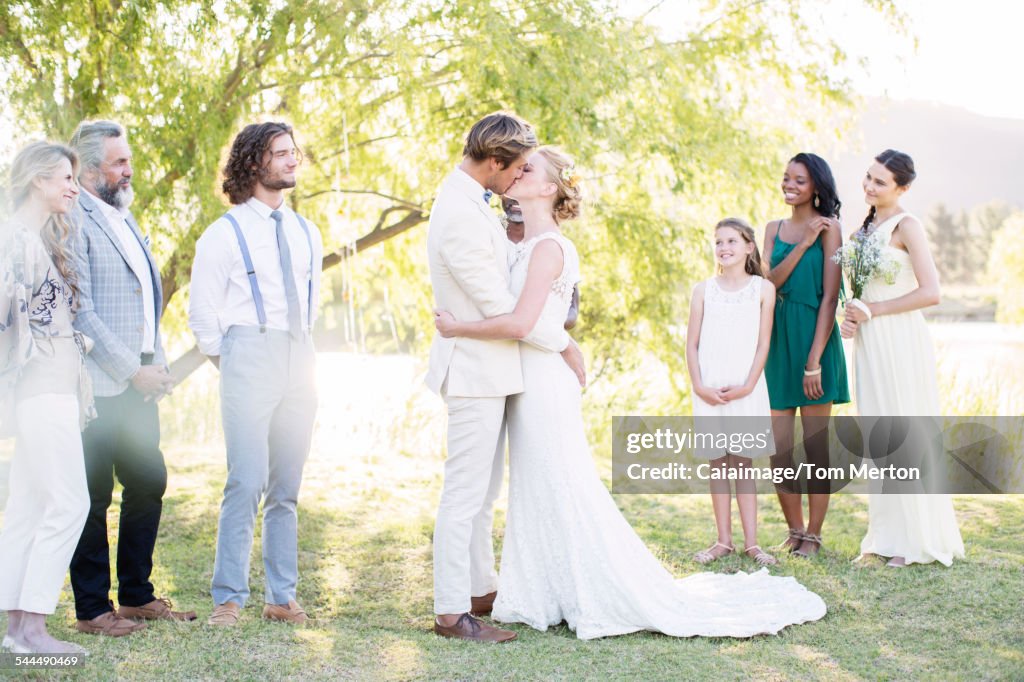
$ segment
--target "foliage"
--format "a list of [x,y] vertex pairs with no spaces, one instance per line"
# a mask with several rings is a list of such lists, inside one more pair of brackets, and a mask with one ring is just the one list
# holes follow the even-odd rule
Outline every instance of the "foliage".
[[1008,324],[1024,324],[1024,241],[1021,237],[1024,232],[1024,212],[1018,210],[1003,222],[1002,227],[995,231],[991,241],[993,246],[988,263],[987,278],[999,290],[996,317],[997,322]]
[[970,210],[953,213],[943,204],[936,204],[925,221],[926,230],[935,252],[935,261],[942,284],[978,284],[983,277],[989,258],[994,235],[1015,209],[1000,200],[979,205]]
[[[480,0],[282,0],[270,3],[202,0],[84,1],[13,0],[0,6],[0,71],[8,76],[4,98],[19,123],[14,142],[42,135],[65,140],[81,118],[114,117],[129,126],[138,171],[136,212],[153,236],[171,309],[168,330],[183,332],[179,290],[186,286],[196,238],[226,206],[218,190],[218,167],[232,137],[244,123],[262,117],[288,118],[296,125],[306,158],[300,185],[289,201],[318,224],[330,250],[324,265],[338,264],[357,245],[367,255],[331,281],[338,305],[358,308],[359,315],[326,314],[328,322],[359,318],[370,349],[414,349],[430,337],[430,313],[422,230],[435,189],[460,152],[462,135],[475,118],[498,108],[511,108],[536,124],[543,140],[560,144],[577,157],[590,203],[586,218],[568,228],[585,261],[581,336],[593,350],[597,367],[615,370],[647,350],[662,358],[674,376],[682,376],[679,326],[691,283],[710,270],[709,228],[726,213],[765,218],[781,161],[794,150],[793,129],[812,130],[825,112],[846,104],[847,82],[834,76],[834,66],[850,62],[823,25],[821,6],[809,0],[712,0],[690,7],[686,26],[667,38],[611,0],[558,0],[551,2]],[[889,2],[865,3],[895,25],[904,18]]]

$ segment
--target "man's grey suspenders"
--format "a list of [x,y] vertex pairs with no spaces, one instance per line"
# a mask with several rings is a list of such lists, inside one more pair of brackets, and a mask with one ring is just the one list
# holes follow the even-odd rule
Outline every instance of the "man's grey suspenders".
[[[241,251],[255,304],[261,333],[266,331],[266,313],[256,274],[244,236],[236,219],[228,212],[224,216],[232,226]],[[307,326],[311,332],[313,324],[313,292],[314,254],[310,232],[307,224],[303,217],[296,213],[297,218],[306,236],[310,255],[310,265],[308,285],[307,308]],[[283,273],[283,276],[291,276],[291,273]]]

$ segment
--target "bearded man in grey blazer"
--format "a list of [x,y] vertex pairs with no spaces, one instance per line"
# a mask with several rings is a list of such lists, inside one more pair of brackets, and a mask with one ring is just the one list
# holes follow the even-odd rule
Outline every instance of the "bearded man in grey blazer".
[[[70,567],[79,631],[120,637],[145,628],[145,619],[195,620],[194,612],[173,612],[169,600],[156,597],[150,577],[167,476],[160,444],[158,401],[174,384],[167,370],[159,329],[162,306],[161,276],[146,238],[129,209],[132,199],[132,155],[123,126],[112,121],[84,121],[70,140],[81,160],[79,180],[82,189],[75,217],[77,232],[73,250],[79,282],[79,308],[74,326],[96,342],[86,364],[94,386],[98,416],[82,434],[91,509]],[[110,564],[106,517],[111,502],[115,474],[123,486],[117,555],[118,610],[110,600]]]

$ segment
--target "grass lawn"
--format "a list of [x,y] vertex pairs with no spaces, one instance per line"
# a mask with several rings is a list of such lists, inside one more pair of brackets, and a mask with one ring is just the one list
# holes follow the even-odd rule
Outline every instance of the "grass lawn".
[[[457,679],[675,680],[708,679],[1024,679],[1024,496],[961,497],[954,499],[968,555],[948,569],[939,565],[899,570],[851,566],[866,527],[866,499],[849,495],[836,495],[825,528],[826,552],[813,561],[784,558],[773,574],[792,575],[824,598],[830,613],[821,621],[753,639],[674,639],[649,632],[583,643],[563,626],[543,633],[514,625],[520,639],[507,645],[491,646],[441,639],[432,634],[431,532],[442,472],[440,403],[419,389],[415,360],[323,355],[318,424],[300,498],[300,602],[317,621],[303,630],[261,621],[263,572],[258,534],[252,557],[252,598],[235,630],[206,627],[218,511],[226,467],[218,428],[216,374],[206,367],[161,406],[169,484],[155,560],[154,584],[180,608],[196,608],[201,619],[192,624],[158,623],[129,638],[111,639],[77,634],[69,586],[49,623],[53,633],[86,646],[92,653],[84,670],[33,672],[34,678],[217,680],[356,679],[360,680]],[[714,538],[710,500],[706,495],[622,496],[616,500],[640,535],[678,577],[700,570],[690,557]],[[767,547],[783,540],[786,528],[774,497],[760,499],[760,543]],[[754,570],[753,561],[734,555],[711,566],[716,571]],[[0,445],[0,501],[6,481],[7,442]],[[118,489],[109,519],[112,543],[116,541]],[[495,522],[499,547],[505,501],[500,499]],[[374,385],[409,386],[408,392],[359,389]],[[594,443],[604,472],[610,468],[599,437]],[[598,423],[608,411],[588,392]]]
[[[956,504],[968,556],[951,567],[857,568],[851,565],[866,523],[866,500],[848,495],[836,496],[826,529],[827,552],[818,560],[784,559],[772,573],[794,576],[824,597],[830,612],[823,621],[752,639],[676,639],[645,633],[583,643],[563,626],[544,633],[516,626],[520,640],[507,645],[491,646],[439,639],[431,634],[431,519],[439,488],[439,460],[407,454],[367,455],[344,461],[325,455],[322,445],[309,464],[301,503],[299,600],[317,620],[305,629],[261,622],[262,570],[257,537],[252,574],[253,597],[238,629],[216,630],[203,624],[212,608],[209,594],[223,466],[219,449],[168,447],[170,482],[157,550],[154,583],[179,606],[198,609],[201,621],[190,624],[160,623],[124,640],[76,634],[69,587],[49,625],[56,635],[87,645],[92,654],[85,670],[68,673],[48,672],[40,677],[72,676],[82,679],[652,679],[675,680],[753,677],[768,679],[1019,679],[1024,673],[1024,500],[1019,497],[958,497]],[[713,536],[709,499],[704,496],[618,496],[618,502],[645,540],[678,576],[699,570],[689,557]],[[760,506],[764,545],[782,540],[786,530],[774,499],[763,497]],[[718,571],[751,570],[753,562],[733,556],[713,566]]]

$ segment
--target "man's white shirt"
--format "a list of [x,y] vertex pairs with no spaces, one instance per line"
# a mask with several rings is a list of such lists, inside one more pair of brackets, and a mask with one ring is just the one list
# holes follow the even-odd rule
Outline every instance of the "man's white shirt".
[[[249,278],[234,229],[226,218],[222,217],[209,226],[197,242],[192,270],[189,312],[189,325],[196,337],[200,350],[207,356],[220,356],[220,346],[224,335],[231,326],[258,326],[259,322]],[[228,211],[237,221],[248,247],[264,304],[268,328],[288,331],[287,302],[274,221],[270,214],[274,209],[254,197]],[[320,280],[323,249],[320,233],[315,225],[307,220],[313,252],[311,273],[309,243],[294,211],[283,204],[278,209],[282,214],[282,225],[290,250],[294,280],[299,299],[303,328],[311,318],[315,323],[320,296]],[[313,284],[312,317],[308,316],[308,282],[311,275]]]

